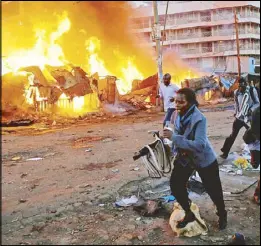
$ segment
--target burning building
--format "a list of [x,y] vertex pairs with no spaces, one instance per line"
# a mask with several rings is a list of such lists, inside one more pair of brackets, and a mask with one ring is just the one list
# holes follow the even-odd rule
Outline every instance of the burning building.
[[[132,9],[127,2],[96,2],[92,1],[76,2],[68,2],[58,1],[52,2],[38,1],[34,2],[20,1],[16,2],[1,2],[3,13],[2,43],[3,47],[2,72],[3,102],[14,103],[20,107],[31,106],[39,111],[54,108],[60,112],[68,112],[75,113],[97,111],[103,101],[114,103],[117,97],[125,99],[124,95],[133,95],[135,83],[132,81],[140,81],[156,73],[155,53],[151,47],[141,46],[137,37],[132,35],[128,28]],[[183,79],[177,75],[189,71],[184,63],[178,64],[180,59],[166,55],[163,65],[165,71],[172,73],[179,83]],[[143,89],[138,94],[147,102],[153,101],[153,97],[157,92],[153,81],[144,92],[146,81],[136,90]]]

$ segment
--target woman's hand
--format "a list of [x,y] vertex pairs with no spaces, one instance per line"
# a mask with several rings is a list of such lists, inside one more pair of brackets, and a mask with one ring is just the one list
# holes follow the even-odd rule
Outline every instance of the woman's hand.
[[163,132],[163,137],[168,139],[171,140],[172,138],[172,136],[173,132],[167,129],[164,129]]

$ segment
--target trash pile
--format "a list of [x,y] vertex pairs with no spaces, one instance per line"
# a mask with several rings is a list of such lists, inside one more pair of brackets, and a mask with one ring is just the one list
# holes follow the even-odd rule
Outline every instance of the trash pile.
[[243,153],[239,154],[236,152],[234,152],[230,153],[226,161],[222,166],[222,168],[220,168],[220,171],[225,172],[231,175],[243,175],[243,171],[260,172],[260,165],[256,168],[253,167],[250,162],[251,160],[251,155],[249,147],[250,146],[246,144],[242,144],[241,148]]

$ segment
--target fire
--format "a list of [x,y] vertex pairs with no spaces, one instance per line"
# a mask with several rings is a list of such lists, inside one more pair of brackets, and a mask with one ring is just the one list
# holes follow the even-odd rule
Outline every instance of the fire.
[[100,41],[99,39],[95,37],[92,37],[86,41],[85,46],[86,44],[86,49],[88,52],[88,65],[89,71],[93,74],[97,72],[101,75],[103,76],[110,75],[110,73],[105,67],[104,62],[103,60],[99,58],[97,53],[100,49]]
[[145,100],[145,102],[150,103],[151,101],[150,96],[148,96]]
[[[134,59],[129,57],[125,58],[121,55],[120,55],[119,51],[114,51],[118,59],[118,63],[120,61],[121,69],[116,76],[119,77],[117,81],[117,87],[119,94],[126,94],[131,91],[132,87],[132,82],[134,79],[138,79],[142,80],[144,77],[134,64],[133,60]],[[85,46],[86,44],[86,49],[88,52],[88,68],[92,75],[93,74],[97,72],[103,76],[110,75],[114,74],[105,66],[105,64],[104,60],[100,57],[99,58],[98,53],[100,50],[100,40],[96,37],[92,37],[86,41]]]
[[84,96],[80,96],[82,97],[74,97],[73,99],[73,103],[74,111],[81,111],[83,109],[84,105]]
[[132,87],[132,81],[135,79],[143,80],[143,76],[139,70],[135,66],[130,58],[128,58],[127,65],[127,66],[122,68],[122,77],[117,84],[117,87],[120,94],[125,94],[131,91]]
[[68,95],[67,97],[65,93],[62,93],[60,97],[58,98],[62,100],[63,99],[69,99]]
[[212,95],[212,91],[211,90],[206,92],[205,91],[204,97],[205,101],[209,101],[211,99]]
[[59,38],[65,33],[69,31],[71,25],[68,17],[64,17],[59,24],[56,32],[51,33],[47,39],[45,30],[38,30],[40,29],[35,30],[35,36],[37,40],[35,46],[31,49],[24,49],[16,51],[8,56],[7,58],[3,59],[2,68],[2,75],[10,72],[17,73],[20,67],[35,66],[39,66],[43,70],[47,64],[54,66],[61,66],[65,64],[65,59],[63,51],[60,45],[56,43]]

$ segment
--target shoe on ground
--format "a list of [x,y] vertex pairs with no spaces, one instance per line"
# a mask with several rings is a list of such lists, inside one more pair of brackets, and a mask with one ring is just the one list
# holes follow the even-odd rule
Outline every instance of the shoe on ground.
[[196,218],[193,212],[191,211],[187,213],[186,213],[184,218],[182,219],[184,220],[179,221],[177,225],[177,228],[181,229],[182,228],[186,227],[188,223],[190,223],[196,220]]
[[219,230],[224,230],[227,226],[227,213],[228,212],[224,211],[225,212],[219,215],[218,213],[219,218],[218,222],[219,228]]
[[227,159],[228,155],[223,153],[224,154],[222,154],[219,156],[223,159]]

